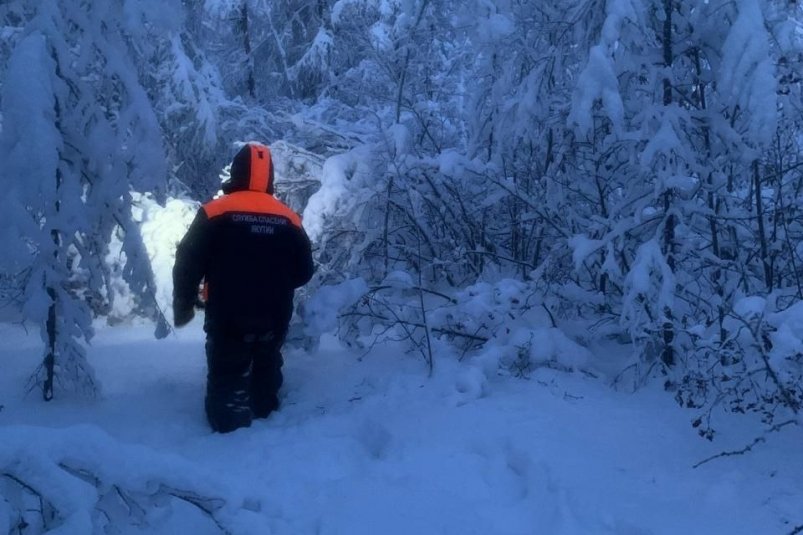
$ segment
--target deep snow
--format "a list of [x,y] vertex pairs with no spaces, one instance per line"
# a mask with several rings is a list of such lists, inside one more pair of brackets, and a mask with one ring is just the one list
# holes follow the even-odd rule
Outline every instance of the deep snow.
[[[434,378],[427,378],[425,363],[390,346],[378,347],[364,356],[342,349],[333,338],[326,338],[317,352],[287,351],[283,410],[229,436],[210,433],[202,410],[204,377],[203,338],[198,318],[193,325],[162,341],[152,340],[150,326],[100,328],[88,356],[103,384],[103,394],[96,402],[62,398],[45,405],[36,391],[24,397],[23,386],[40,353],[38,336],[26,335],[20,326],[0,325],[0,472],[20,474],[71,501],[64,510],[92,509],[99,495],[89,484],[58,468],[58,462],[86,467],[104,484],[151,494],[161,484],[227,500],[217,522],[234,533],[329,534],[566,534],[789,533],[803,522],[803,462],[799,427],[774,434],[747,455],[718,459],[694,470],[694,463],[726,449],[739,449],[760,433],[744,419],[724,419],[720,436],[712,443],[697,438],[689,423],[694,414],[679,409],[667,394],[648,389],[632,394],[613,391],[600,380],[541,368],[528,379],[492,377],[481,398],[457,379],[466,365],[438,359]],[[219,533],[213,522],[183,501],[151,499],[137,522],[112,522],[123,533]],[[10,481],[0,476],[0,495],[12,502]],[[0,529],[14,518],[0,499]],[[96,531],[107,521],[93,517]],[[65,533],[80,533],[82,528],[67,528]],[[60,477],[58,485],[48,483],[48,478]]]

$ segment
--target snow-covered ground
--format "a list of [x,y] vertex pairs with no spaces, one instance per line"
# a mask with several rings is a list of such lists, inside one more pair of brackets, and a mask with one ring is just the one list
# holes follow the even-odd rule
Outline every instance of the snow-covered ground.
[[786,534],[803,524],[803,459],[799,427],[774,434],[748,454],[718,459],[695,469],[692,465],[720,451],[741,448],[759,434],[745,419],[726,420],[714,444],[697,438],[689,423],[692,413],[679,409],[667,394],[649,389],[633,394],[616,392],[595,378],[540,369],[528,379],[492,378],[481,398],[461,386],[459,364],[437,360],[434,378],[427,378],[424,363],[391,347],[378,347],[362,358],[327,338],[315,354],[287,351],[283,409],[266,420],[228,435],[211,434],[203,416],[203,335],[198,318],[192,326],[163,341],[152,340],[150,327],[101,328],[88,354],[104,389],[98,401],[59,399],[45,405],[36,391],[25,397],[23,386],[40,353],[38,336],[28,335],[18,326],[0,325],[0,533],[19,532],[15,504],[27,503],[28,534],[41,528],[40,504],[9,475],[45,496],[61,517],[62,533],[188,533],[371,534]]

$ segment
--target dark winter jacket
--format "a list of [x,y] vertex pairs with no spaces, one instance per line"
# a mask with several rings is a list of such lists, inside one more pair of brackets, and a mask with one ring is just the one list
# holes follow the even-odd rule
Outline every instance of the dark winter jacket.
[[199,285],[203,278],[207,286],[205,331],[217,333],[256,333],[286,329],[292,314],[294,290],[308,282],[314,272],[310,242],[302,227],[300,217],[273,196],[273,168],[270,151],[266,146],[253,143],[245,146],[234,158],[231,170],[231,180],[224,184],[224,195],[202,206],[178,247],[173,273],[175,317],[190,314],[197,298]]

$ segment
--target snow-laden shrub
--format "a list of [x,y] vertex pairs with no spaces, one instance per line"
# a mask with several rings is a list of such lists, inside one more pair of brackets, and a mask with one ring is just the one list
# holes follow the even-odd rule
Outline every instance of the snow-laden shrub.
[[591,363],[591,353],[578,342],[573,340],[555,324],[555,318],[531,285],[514,279],[504,279],[496,283],[479,283],[472,285],[457,293],[455,300],[451,305],[442,307],[432,313],[432,322],[448,337],[458,338],[457,332],[487,339],[477,353],[480,358],[496,360],[500,369],[518,376],[526,376],[536,367],[549,367],[564,370],[580,370]]
[[[366,347],[389,340],[406,342],[411,349],[420,353],[430,366],[436,367],[438,358],[456,358],[467,362],[476,359],[487,369],[524,377],[538,367],[549,367],[567,371],[581,369],[590,364],[591,356],[588,350],[557,327],[553,316],[529,284],[511,279],[503,279],[496,283],[477,283],[450,295],[422,287],[406,272],[397,271],[390,274],[378,286],[368,287],[362,279],[356,279],[323,289],[324,300],[329,306],[346,305],[340,312],[339,333],[347,343],[360,347]],[[308,314],[305,319],[316,320],[321,327],[330,328],[334,326],[332,314],[327,321],[320,321],[318,314]],[[320,310],[318,304],[316,295],[308,304],[309,310]]]
[[690,330],[694,345],[676,394],[676,400],[684,407],[699,409],[702,413],[693,421],[701,436],[711,439],[715,436],[714,422],[717,411],[757,414],[768,427],[783,425],[790,419],[796,420],[803,406],[803,303],[798,302],[786,308],[782,307],[788,300],[774,295],[768,298],[753,296],[739,298],[720,329],[697,326]]

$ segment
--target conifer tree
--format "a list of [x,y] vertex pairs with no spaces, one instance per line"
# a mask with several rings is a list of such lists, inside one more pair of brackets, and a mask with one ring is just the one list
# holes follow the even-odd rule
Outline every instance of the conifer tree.
[[149,261],[137,226],[132,219],[132,191],[162,192],[166,181],[165,158],[159,126],[143,88],[139,84],[121,28],[110,21],[122,21],[122,2],[97,3],[84,0],[45,0],[22,5],[31,16],[22,27],[21,35],[11,55],[2,94],[3,128],[0,138],[1,179],[3,186],[3,240],[10,250],[3,258],[5,266],[29,271],[25,286],[24,319],[40,326],[45,347],[44,358],[36,379],[48,401],[58,386],[91,394],[97,387],[82,344],[92,337],[92,301],[108,299],[109,268],[103,261],[112,232],[118,228],[124,233],[123,252],[126,258],[125,279],[142,298],[142,309],[157,323],[157,336],[164,336],[169,328],[155,301]]

